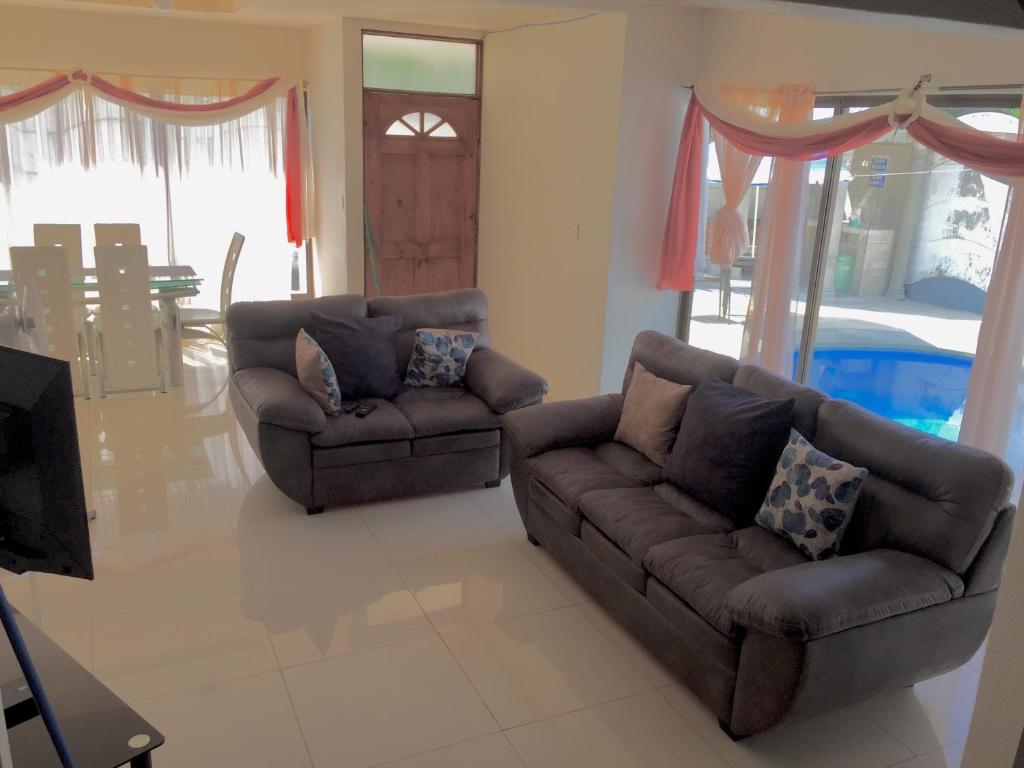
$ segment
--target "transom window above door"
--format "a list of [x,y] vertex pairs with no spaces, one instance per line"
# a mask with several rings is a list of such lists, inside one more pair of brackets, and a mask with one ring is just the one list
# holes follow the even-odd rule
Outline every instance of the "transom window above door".
[[429,138],[457,138],[458,134],[450,124],[434,113],[426,112],[412,112],[405,115],[401,118],[392,122],[385,132],[386,136],[397,136],[401,137],[422,136]]

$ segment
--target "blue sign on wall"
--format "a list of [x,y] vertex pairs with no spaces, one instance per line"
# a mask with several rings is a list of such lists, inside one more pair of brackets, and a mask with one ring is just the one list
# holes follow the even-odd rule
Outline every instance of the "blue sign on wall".
[[889,158],[885,156],[872,156],[869,163],[869,167],[873,174],[870,178],[869,183],[869,187],[880,188],[884,188],[886,184],[886,174],[888,166]]

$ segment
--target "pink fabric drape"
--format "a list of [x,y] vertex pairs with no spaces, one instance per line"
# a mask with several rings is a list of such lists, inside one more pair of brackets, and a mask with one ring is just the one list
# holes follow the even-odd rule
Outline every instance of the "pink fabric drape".
[[702,188],[704,177],[703,163],[704,131],[704,120],[695,95],[692,95],[681,136],[670,203],[670,212],[663,240],[658,290],[689,291],[693,289],[693,266],[697,248]]
[[720,137],[714,144],[719,165],[723,193],[725,202],[715,215],[713,228],[710,234],[709,258],[711,262],[729,269],[750,243],[746,218],[739,213],[738,209],[760,165],[762,158],[753,156],[738,149]]
[[[791,377],[794,342],[794,323],[791,303],[796,291],[804,230],[806,226],[807,161],[778,158],[775,162],[769,187],[765,231],[755,264],[751,299],[744,328],[743,358],[745,362],[758,364],[784,377]],[[814,103],[814,88],[808,85],[787,85],[780,88],[781,102],[779,112],[779,123],[800,123],[812,119]]]
[[[58,75],[28,88],[0,98],[0,123],[22,120],[39,113],[60,99],[62,93],[85,89],[126,108],[172,125],[214,124],[231,120],[260,108],[275,96],[275,90],[283,87],[282,78],[269,78],[258,83],[245,93],[230,99],[213,103],[190,104],[156,99],[117,85],[101,77],[78,69],[67,75]],[[287,93],[287,111],[285,133],[285,209],[289,242],[301,246],[306,236],[306,175],[304,171],[304,129],[297,88],[293,86]]]

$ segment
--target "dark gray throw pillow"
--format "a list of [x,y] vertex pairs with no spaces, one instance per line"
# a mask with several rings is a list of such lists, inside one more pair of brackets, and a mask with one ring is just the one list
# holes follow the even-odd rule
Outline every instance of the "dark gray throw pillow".
[[370,318],[352,317],[330,317],[310,311],[310,323],[306,326],[334,366],[342,401],[365,397],[393,398],[401,389],[402,384],[398,369],[396,335],[401,325],[401,318],[397,316],[383,316]]
[[664,478],[742,526],[750,525],[758,511],[774,475],[777,461],[789,437],[796,399],[772,400],[746,391],[713,377],[700,385],[688,400],[676,441],[664,467]]

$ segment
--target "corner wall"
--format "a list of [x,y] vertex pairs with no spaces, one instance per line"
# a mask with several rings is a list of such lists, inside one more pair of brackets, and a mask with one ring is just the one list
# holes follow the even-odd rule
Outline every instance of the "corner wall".
[[576,23],[526,29],[488,36],[484,41],[478,285],[489,294],[494,346],[549,379],[552,400],[594,395],[600,387],[608,269],[613,227],[613,192],[616,173],[626,19],[623,14],[604,14]]
[[661,248],[681,127],[690,92],[682,86],[692,84],[698,67],[702,14],[697,10],[651,6],[629,12],[627,20],[617,171],[614,185],[613,230],[608,273],[600,391],[619,392],[634,337],[641,331],[649,329],[675,336],[679,299],[677,291],[656,291]]

